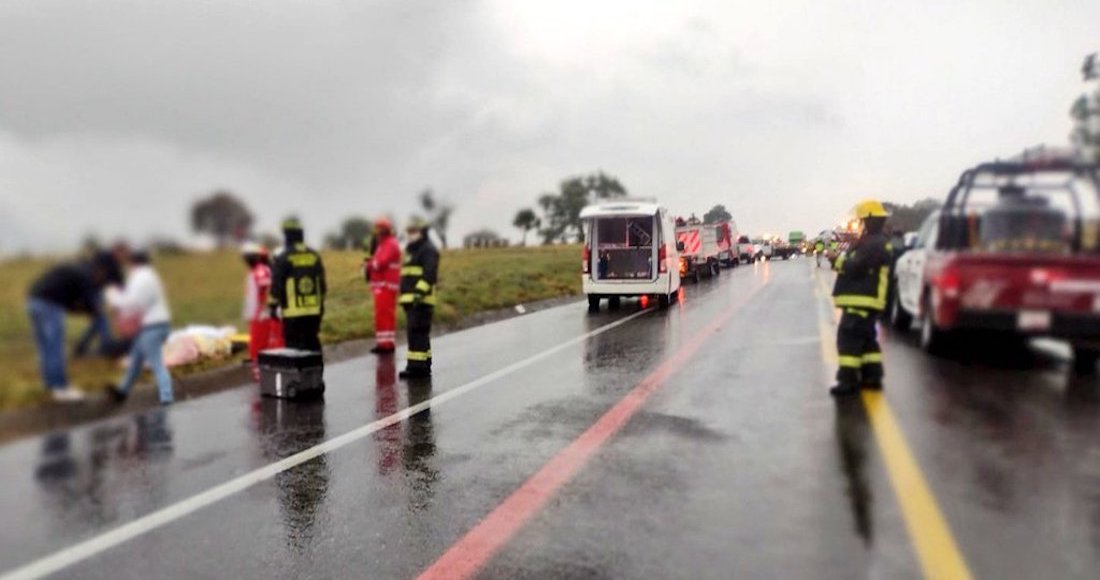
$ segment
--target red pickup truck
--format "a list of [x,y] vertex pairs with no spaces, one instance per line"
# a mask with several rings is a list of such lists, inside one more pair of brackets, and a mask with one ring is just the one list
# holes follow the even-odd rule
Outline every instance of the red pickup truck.
[[934,353],[956,342],[961,332],[976,330],[991,331],[1022,337],[1051,337],[1068,340],[1073,347],[1077,370],[1094,371],[1100,356],[1100,166],[1068,158],[1024,159],[986,163],[965,171],[950,193],[938,218],[938,232],[927,253],[917,308],[923,348]]

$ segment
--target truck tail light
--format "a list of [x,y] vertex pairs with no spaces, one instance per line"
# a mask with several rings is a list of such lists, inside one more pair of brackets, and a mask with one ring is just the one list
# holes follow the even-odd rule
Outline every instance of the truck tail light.
[[590,272],[591,252],[590,248],[587,244],[583,247],[582,262],[582,274],[589,274]]
[[934,278],[933,283],[942,293],[944,297],[953,299],[958,297],[961,285],[961,279],[958,267],[954,264],[949,264]]
[[659,266],[659,273],[663,274],[668,272],[667,255],[667,246],[662,244],[659,248],[658,258]]

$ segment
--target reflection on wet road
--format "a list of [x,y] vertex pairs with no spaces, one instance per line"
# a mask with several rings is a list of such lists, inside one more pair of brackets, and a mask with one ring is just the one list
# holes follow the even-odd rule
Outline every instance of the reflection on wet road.
[[854,399],[844,399],[837,402],[836,427],[836,435],[839,451],[840,465],[847,480],[846,496],[850,502],[854,530],[869,548],[872,544],[874,537],[871,517],[873,498],[867,475],[868,456],[873,447],[870,429],[861,401]]
[[[481,577],[906,578],[923,574],[910,515],[902,509],[876,428],[858,400],[837,404],[828,397],[819,316],[825,306],[809,263],[797,260],[726,271],[718,280],[691,286],[668,311],[640,311],[629,301],[621,311],[590,314],[578,303],[442,337],[435,344],[437,373],[432,381],[409,383],[396,378],[397,358],[361,358],[327,368],[327,400],[308,404],[261,399],[247,386],[178,405],[27,439],[0,448],[0,506],[9,524],[0,528],[0,571],[47,571],[70,578],[171,577],[416,577],[482,525],[498,532],[491,549],[481,544],[466,549]],[[1100,382],[1070,374],[1062,345],[981,345],[954,359],[930,359],[916,348],[913,336],[886,335],[887,402],[968,569],[978,578],[1100,578]],[[489,525],[519,490],[529,508],[522,521]],[[195,499],[267,468],[272,472],[203,504]],[[591,434],[611,416],[623,421],[601,439]],[[567,455],[584,441],[596,442],[580,460]],[[553,487],[530,486],[537,473],[552,478]],[[133,534],[117,533],[143,521]]]

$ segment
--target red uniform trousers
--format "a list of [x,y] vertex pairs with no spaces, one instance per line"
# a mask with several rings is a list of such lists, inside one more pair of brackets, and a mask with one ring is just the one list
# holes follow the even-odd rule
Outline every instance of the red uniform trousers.
[[372,289],[374,305],[375,335],[377,345],[386,348],[394,348],[396,338],[396,311],[397,291],[382,284],[376,284]]

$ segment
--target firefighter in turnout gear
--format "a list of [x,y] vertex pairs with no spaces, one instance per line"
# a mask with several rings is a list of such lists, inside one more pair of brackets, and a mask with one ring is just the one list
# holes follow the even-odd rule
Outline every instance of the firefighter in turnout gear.
[[404,309],[406,316],[408,339],[407,367],[399,374],[401,378],[426,377],[431,375],[432,355],[430,341],[431,324],[436,300],[436,288],[439,259],[439,253],[428,237],[429,226],[421,220],[414,220],[407,228],[408,241],[403,264],[400,270],[400,293],[398,301]]
[[393,234],[391,222],[385,218],[380,218],[375,222],[370,257],[364,262],[364,271],[372,292],[374,308],[374,323],[376,344],[370,351],[377,354],[393,353],[395,349],[396,329],[396,309],[397,297],[400,286],[401,250],[399,243]]
[[324,300],[327,288],[324,266],[320,255],[305,244],[302,226],[295,218],[283,222],[285,245],[280,253],[274,258],[272,266],[272,283],[269,301],[271,312],[282,319],[285,347],[301,350],[322,352],[319,336],[321,322],[324,312]]
[[839,362],[836,385],[829,391],[835,396],[856,395],[861,388],[881,390],[883,377],[882,355],[877,338],[876,321],[886,306],[893,249],[890,241],[883,231],[888,214],[880,201],[866,200],[856,206],[855,212],[862,224],[861,236],[836,262],[837,277],[833,293],[834,305],[843,311],[838,328],[837,343]]

